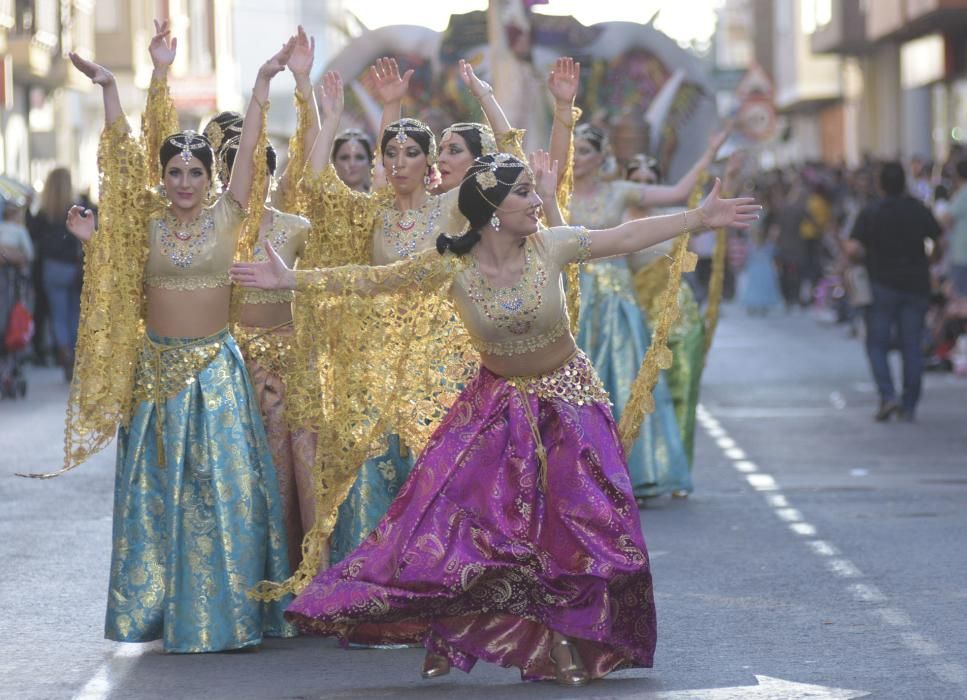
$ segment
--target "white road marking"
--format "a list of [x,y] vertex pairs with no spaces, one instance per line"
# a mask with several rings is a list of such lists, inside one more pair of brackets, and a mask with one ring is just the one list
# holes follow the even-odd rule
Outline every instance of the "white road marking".
[[[791,531],[806,538],[806,544],[813,553],[824,558],[827,569],[835,576],[846,579],[858,579],[864,576],[857,566],[842,556],[835,546],[824,540],[816,539],[816,528],[804,520],[802,513],[790,505],[772,476],[762,472],[703,406],[698,405],[699,420],[738,472],[742,473],[751,487],[762,493],[768,504]],[[742,700],[762,697],[803,698],[848,698],[861,697],[869,693],[848,694],[860,692],[796,684],[781,687],[768,685],[764,680],[781,684],[789,684],[785,681],[758,676],[759,686],[744,688],[724,688],[712,690],[659,692],[655,698],[687,698],[725,700]],[[939,659],[945,652],[939,644],[914,630],[905,629],[899,633],[899,638],[906,647],[918,655],[932,662],[928,667],[935,676],[946,683],[967,688],[967,666]],[[873,585],[860,581],[851,583],[845,588],[855,599],[877,605],[871,612],[880,618],[884,624],[899,628],[912,628],[914,624],[909,616],[901,610],[885,605],[889,598]],[[845,399],[836,391],[829,398],[835,409],[845,408]],[[868,476],[868,469],[857,468],[849,471],[852,477]],[[720,411],[735,417],[749,417],[740,410]],[[775,417],[777,412],[770,410],[767,417]],[[770,687],[766,694],[762,694],[762,687]],[[847,693],[830,695],[825,692]]]
[[855,583],[848,587],[849,592],[855,597],[864,602],[877,603],[886,602],[887,598],[880,590],[871,584],[861,583]]
[[104,700],[110,697],[118,681],[126,674],[126,668],[119,673],[114,662],[119,659],[134,658],[160,647],[156,642],[141,644],[121,643],[98,669],[90,680],[73,696],[73,700]]
[[789,523],[802,522],[804,519],[801,512],[794,508],[787,507],[785,508],[781,508],[775,509],[776,515],[782,520]]
[[795,682],[766,676],[755,675],[758,685],[721,688],[649,692],[648,697],[657,700],[774,700],[778,698],[785,700],[850,700],[868,696],[870,692]]
[[785,496],[781,494],[768,494],[765,499],[769,505],[774,508],[785,508],[790,506]]
[[818,556],[834,557],[839,555],[838,550],[831,544],[823,540],[811,540],[806,543]]
[[853,563],[848,560],[839,558],[841,559],[832,559],[827,562],[827,568],[836,575],[843,578],[858,578],[862,577],[862,573]]
[[771,491],[778,490],[778,486],[774,479],[769,474],[756,473],[746,475],[747,482],[755,489],[761,491]]
[[913,623],[910,617],[902,611],[895,608],[887,607],[879,607],[873,611],[877,615],[887,624],[898,627],[912,627]]

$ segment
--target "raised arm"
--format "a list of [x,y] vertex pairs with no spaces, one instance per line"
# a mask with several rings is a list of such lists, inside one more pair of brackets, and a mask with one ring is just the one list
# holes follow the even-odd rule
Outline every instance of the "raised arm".
[[294,47],[295,37],[292,37],[278,52],[262,65],[257,76],[250,101],[244,118],[242,131],[239,140],[239,147],[228,188],[232,196],[243,208],[247,208],[251,192],[254,166],[253,157],[259,139],[263,137],[264,116],[268,106],[268,98],[270,82],[283,69]]
[[571,162],[573,155],[573,131],[576,119],[575,108],[575,99],[578,91],[580,76],[580,63],[575,61],[570,57],[559,57],[548,76],[547,85],[554,99],[554,116],[550,136],[549,148],[550,158],[565,166],[559,170],[559,183],[563,185],[565,179],[570,180]]
[[746,228],[756,219],[761,207],[751,198],[722,199],[720,195],[721,181],[717,178],[714,186],[700,207],[678,213],[632,220],[615,227],[591,232],[590,258],[594,259],[625,255],[637,252],[687,232],[723,227]]
[[121,104],[116,81],[114,75],[104,67],[81,57],[77,53],[71,52],[68,55],[74,66],[90,79],[95,84],[101,86],[105,115],[105,126],[110,126],[125,116]]
[[549,153],[541,150],[529,154],[529,162],[534,175],[535,183],[535,188],[542,201],[542,207],[548,228],[566,225],[556,199],[556,191],[558,179],[558,161],[552,159]]
[[309,158],[309,166],[312,172],[321,173],[330,165],[333,146],[344,107],[344,94],[343,85],[340,75],[334,71],[329,71],[324,75],[321,83],[316,90],[316,102],[322,118],[320,133],[316,140]]
[[414,72],[411,68],[401,76],[397,62],[394,58],[378,58],[376,63],[372,65],[363,80],[364,86],[374,99],[382,105],[381,122],[376,136],[377,148],[383,133],[390,124],[400,119],[402,115],[402,100],[407,94],[410,80]]
[[700,175],[713,161],[719,149],[729,135],[729,129],[725,129],[712,135],[706,150],[684,176],[672,185],[642,185],[640,189],[640,198],[637,204],[641,207],[669,206],[686,202],[697,182]]
[[[168,84],[168,73],[177,53],[177,38],[171,37],[170,24],[168,19],[162,21],[154,20],[155,34],[149,44],[149,53],[152,60],[153,70],[144,114],[142,118],[141,131],[146,153],[151,154],[158,153],[165,137],[179,131],[178,117],[171,99]],[[160,162],[154,158],[148,159],[149,181],[153,183],[162,181]]]
[[297,116],[297,124],[296,131],[289,141],[288,156],[285,169],[280,178],[276,196],[280,210],[291,211],[295,209],[295,198],[296,185],[303,172],[306,160],[320,132],[320,121],[317,107],[314,99],[311,72],[314,60],[315,39],[307,35],[303,27],[299,26],[293,50],[287,62],[287,67],[293,75],[296,84],[295,97]]
[[486,119],[497,138],[512,131],[512,127],[502,108],[495,97],[494,90],[490,84],[480,79],[475,73],[471,64],[463,59],[459,60],[459,74],[461,79],[480,106]]

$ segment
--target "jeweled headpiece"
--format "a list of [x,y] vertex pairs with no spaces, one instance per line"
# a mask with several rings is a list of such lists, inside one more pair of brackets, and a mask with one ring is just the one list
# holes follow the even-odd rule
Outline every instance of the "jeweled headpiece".
[[[476,158],[471,168],[472,174],[468,173],[468,177],[473,177],[476,181],[478,188],[483,191],[492,189],[498,185],[512,186],[520,177],[519,173],[523,171],[530,173],[530,166],[509,153],[496,153]],[[497,175],[499,169],[505,169],[512,168],[519,172],[514,178],[508,181],[499,179]]]
[[496,154],[498,149],[493,131],[489,126],[479,123],[454,123],[442,131],[441,141],[446,139],[452,133],[458,133],[468,131],[474,131],[478,133],[480,137],[481,147],[481,155],[489,155]]
[[410,118],[403,118],[390,124],[386,127],[385,132],[393,135],[398,144],[402,145],[408,137],[414,137],[421,134],[428,142],[427,151],[427,157],[431,164],[437,160],[437,148],[435,136],[430,128],[424,123],[416,119]]
[[610,149],[609,139],[607,133],[602,129],[590,123],[584,123],[576,126],[573,137],[587,140],[594,144],[599,152],[607,154]]
[[179,149],[181,158],[186,165],[189,163],[194,155],[193,151],[212,147],[208,139],[191,130],[189,130],[169,136],[167,140],[169,144]]
[[226,139],[235,136],[240,135],[243,123],[243,119],[242,115],[236,112],[222,112],[211,119],[205,127],[203,131],[205,137],[209,139],[216,154],[220,151],[222,145]]

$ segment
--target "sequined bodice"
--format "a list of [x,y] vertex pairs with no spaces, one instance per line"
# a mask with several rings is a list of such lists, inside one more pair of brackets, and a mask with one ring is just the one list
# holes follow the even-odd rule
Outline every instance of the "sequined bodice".
[[541,350],[569,332],[569,319],[566,305],[561,272],[565,264],[574,260],[586,260],[590,247],[590,237],[583,227],[561,227],[539,232],[526,240],[524,269],[520,278],[513,286],[496,288],[490,285],[471,257],[466,268],[458,274],[453,289],[456,306],[476,348],[482,353],[497,355],[517,355]]
[[[269,229],[254,247],[252,259],[257,262],[268,261],[268,255],[263,243],[266,239],[289,267],[295,267],[304,250],[310,225],[308,220],[300,216],[286,213],[270,208],[271,220]],[[245,289],[242,293],[242,303],[249,304],[291,302],[294,293],[290,290],[265,290]]]
[[373,232],[372,265],[382,265],[405,259],[411,259],[417,254],[435,246],[437,237],[444,232],[453,235],[460,232],[466,223],[456,207],[457,190],[439,195],[429,195],[419,209],[401,211],[393,207],[384,207],[377,218]]
[[231,195],[226,193],[213,205],[202,210],[198,218],[187,226],[178,222],[169,211],[149,222],[149,254],[144,278],[146,286],[169,289],[186,290],[227,286],[231,284],[228,271],[233,261],[238,237],[244,217],[244,211]]
[[570,220],[571,224],[584,226],[592,230],[610,228],[622,223],[623,213],[627,207],[639,203],[641,186],[627,181],[598,182],[597,190],[590,196],[582,197],[573,194],[569,204]]

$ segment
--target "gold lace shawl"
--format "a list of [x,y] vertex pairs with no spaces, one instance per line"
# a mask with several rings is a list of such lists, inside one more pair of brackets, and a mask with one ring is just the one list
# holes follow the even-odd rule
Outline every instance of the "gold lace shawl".
[[448,295],[455,276],[466,265],[460,258],[428,249],[414,258],[379,267],[353,265],[340,268],[296,273],[299,282],[295,307],[296,346],[303,351],[311,347],[312,386],[326,389],[311,397],[314,410],[302,413],[303,424],[317,432],[317,468],[315,476],[316,523],[303,542],[303,561],[298,571],[284,583],[263,582],[254,594],[261,599],[273,599],[302,590],[317,572],[340,505],[354,482],[362,462],[385,450],[385,434],[397,433],[405,444],[422,448],[461,390],[479,367],[479,359]]
[[149,168],[145,151],[140,141],[132,136],[126,119],[121,117],[102,131],[98,152],[100,176],[100,207],[97,233],[86,243],[78,336],[73,375],[69,391],[64,439],[65,447],[63,468],[55,473],[26,475],[41,478],[50,478],[74,468],[110,443],[118,427],[127,423],[131,414],[135,373],[143,335],[143,280],[148,251],[148,219],[163,205],[148,189]]
[[147,182],[152,186],[159,185],[163,179],[159,154],[164,139],[180,130],[177,113],[170,95],[169,87],[166,80],[152,77],[149,87],[145,109],[141,123],[141,132],[147,167]]
[[[668,338],[673,326],[679,315],[678,294],[682,273],[694,270],[698,257],[688,250],[689,233],[685,232],[676,241],[668,271],[668,277],[661,295],[659,316],[652,330],[652,339],[631,389],[630,395],[619,424],[619,434],[626,452],[630,450],[639,434],[645,414],[655,411],[653,392],[661,371],[672,367],[672,353],[668,345]],[[701,201],[708,173],[702,172],[689,198],[688,207],[694,209]]]

